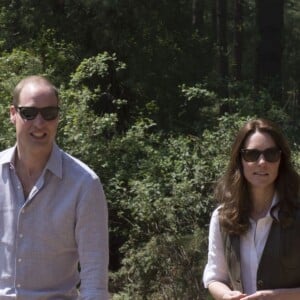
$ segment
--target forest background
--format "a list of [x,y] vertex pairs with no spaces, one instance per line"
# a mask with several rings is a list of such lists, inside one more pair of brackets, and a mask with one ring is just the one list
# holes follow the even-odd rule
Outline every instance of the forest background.
[[174,0],[149,1],[123,0],[0,0],[0,123],[0,146],[1,150],[15,143],[14,127],[9,123],[8,113],[13,86],[25,75],[40,74],[48,76],[60,89],[62,111],[57,142],[62,148],[90,165],[101,178],[109,204],[110,252],[110,291],[114,300],[137,299],[209,299],[202,285],[202,273],[207,253],[207,233],[210,214],[217,204],[211,196],[216,179],[224,172],[234,134],[247,119],[258,117],[266,117],[278,123],[291,141],[295,165],[300,168],[299,84],[300,6],[298,1],[284,0]]

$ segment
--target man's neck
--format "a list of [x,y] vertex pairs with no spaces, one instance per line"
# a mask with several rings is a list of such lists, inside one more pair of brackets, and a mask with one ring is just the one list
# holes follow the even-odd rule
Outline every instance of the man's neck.
[[33,175],[37,173],[41,173],[47,163],[48,160],[51,153],[47,153],[40,151],[33,152],[29,151],[23,151],[17,147],[17,149],[15,159],[15,164],[18,170],[23,169],[29,176]]
[[18,154],[17,156],[16,154],[15,163],[16,172],[20,181],[22,185],[25,199],[27,199],[27,198],[38,179],[41,175],[46,164],[48,159],[47,157],[38,157],[34,158],[31,156],[20,155],[22,156],[20,158]]

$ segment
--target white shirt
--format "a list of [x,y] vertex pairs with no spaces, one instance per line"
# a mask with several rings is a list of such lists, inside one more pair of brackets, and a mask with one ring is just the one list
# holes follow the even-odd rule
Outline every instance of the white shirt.
[[[245,234],[240,237],[241,270],[242,280],[245,294],[250,294],[256,292],[257,288],[256,286],[257,272],[259,264],[267,239],[272,223],[273,219],[270,214],[270,209],[265,217],[261,218],[256,222],[250,218],[250,228]],[[213,213],[211,218],[209,234],[208,261],[203,274],[203,282],[205,287],[207,288],[209,284],[215,281],[229,282],[228,270],[224,253],[223,243],[219,225],[218,208]],[[274,196],[271,207],[273,207],[278,201],[277,197]],[[275,217],[277,217],[278,212],[275,210]]]

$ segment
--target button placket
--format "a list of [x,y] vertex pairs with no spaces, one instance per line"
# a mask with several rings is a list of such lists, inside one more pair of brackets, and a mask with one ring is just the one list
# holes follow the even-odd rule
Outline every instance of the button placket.
[[19,289],[23,286],[22,271],[23,258],[22,251],[22,245],[24,242],[24,238],[23,227],[22,225],[24,221],[26,209],[25,210],[26,202],[20,209],[18,217],[18,222],[16,236],[17,234],[16,249],[16,258],[15,262],[16,274],[15,280],[16,284],[15,285],[17,289]]

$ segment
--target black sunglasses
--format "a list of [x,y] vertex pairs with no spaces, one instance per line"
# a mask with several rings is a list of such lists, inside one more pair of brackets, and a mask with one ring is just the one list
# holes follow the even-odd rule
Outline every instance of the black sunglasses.
[[18,106],[20,107],[15,107],[16,109],[19,113],[22,118],[26,120],[31,120],[35,119],[38,114],[39,113],[40,113],[43,119],[48,121],[55,120],[58,116],[58,115],[60,108],[57,106],[50,106],[41,108],[33,107],[25,107]]
[[261,151],[257,149],[241,149],[241,155],[244,160],[248,162],[256,162],[260,156],[262,154],[266,162],[277,162],[280,158],[281,154],[281,150],[275,147],[271,147],[273,148],[268,148],[262,151]]

